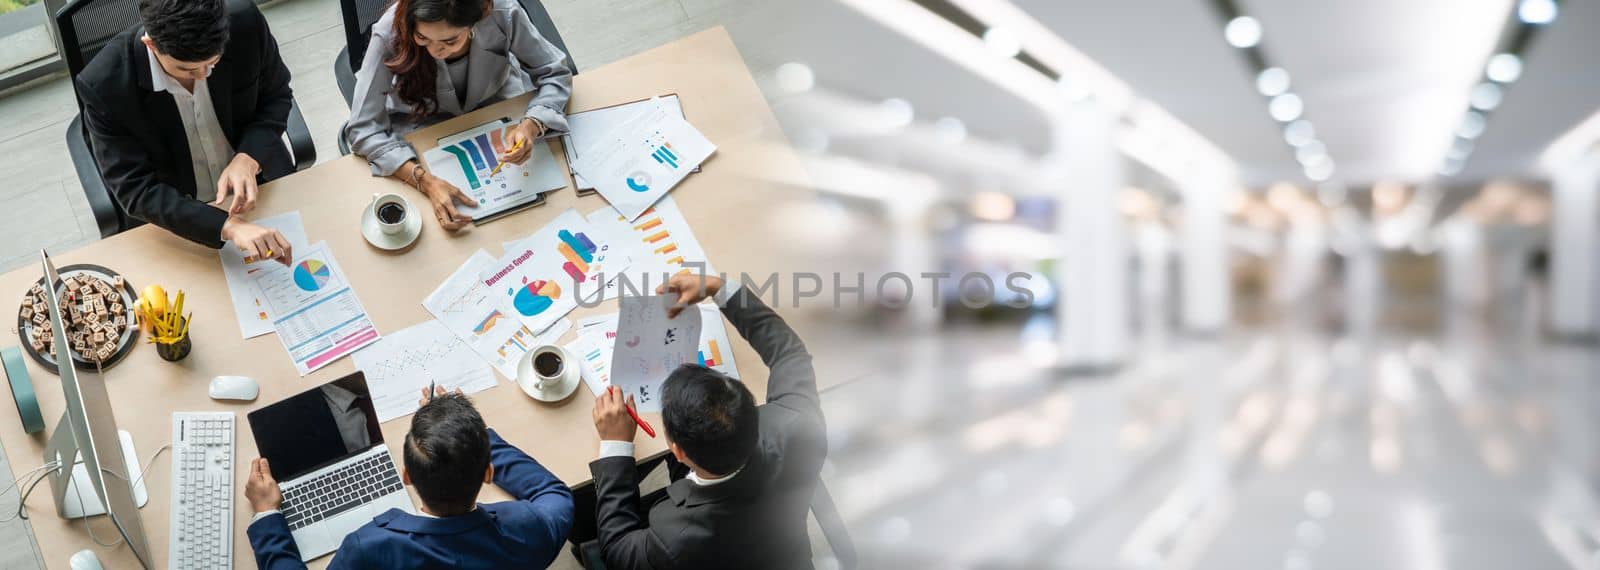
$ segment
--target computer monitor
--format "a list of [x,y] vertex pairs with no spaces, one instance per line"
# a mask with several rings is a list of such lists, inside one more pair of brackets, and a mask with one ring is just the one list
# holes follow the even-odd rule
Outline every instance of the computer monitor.
[[53,344],[65,400],[65,412],[53,433],[44,455],[45,462],[59,462],[60,466],[50,472],[49,478],[59,516],[70,519],[106,513],[143,568],[155,568],[154,562],[138,509],[140,503],[147,499],[134,455],[131,438],[117,429],[104,379],[100,374],[78,375],[66,337],[62,307],[55,284],[61,279],[47,252],[40,250],[46,282],[45,288],[51,326],[54,330]]

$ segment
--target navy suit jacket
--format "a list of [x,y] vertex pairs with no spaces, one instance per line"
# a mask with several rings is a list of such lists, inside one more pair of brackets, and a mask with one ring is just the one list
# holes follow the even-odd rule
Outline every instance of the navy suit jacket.
[[[473,511],[460,516],[429,518],[391,509],[345,538],[328,569],[357,568],[414,569],[437,568],[544,568],[555,560],[572,526],[574,506],[570,489],[544,467],[490,430],[494,482],[517,500],[480,505]],[[276,513],[251,524],[246,531],[260,568],[272,570],[305,569],[284,517]]]

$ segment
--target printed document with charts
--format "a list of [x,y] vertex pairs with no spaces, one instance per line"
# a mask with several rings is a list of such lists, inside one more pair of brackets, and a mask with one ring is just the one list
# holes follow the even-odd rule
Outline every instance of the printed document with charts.
[[716,151],[716,147],[676,111],[657,98],[648,105],[639,105],[641,111],[631,119],[620,123],[606,136],[599,137],[579,153],[579,163],[572,166],[590,183],[630,222],[636,219]]
[[541,193],[565,187],[566,179],[545,141],[532,142],[529,159],[520,165],[507,163],[502,166],[497,158],[509,151],[508,134],[516,125],[502,121],[494,121],[439,140],[439,146],[425,152],[423,156],[428,171],[448,182],[479,203],[475,206],[461,206],[459,210],[480,223],[514,211],[537,200]]

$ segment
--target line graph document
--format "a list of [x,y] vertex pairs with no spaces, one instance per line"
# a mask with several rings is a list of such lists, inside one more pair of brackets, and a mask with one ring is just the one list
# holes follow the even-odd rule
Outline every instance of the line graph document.
[[494,387],[497,383],[492,368],[440,322],[429,320],[384,337],[378,342],[356,353],[353,358],[356,367],[365,374],[375,408],[381,423],[415,413],[422,391],[432,384],[453,391],[459,388],[464,393],[470,394]]

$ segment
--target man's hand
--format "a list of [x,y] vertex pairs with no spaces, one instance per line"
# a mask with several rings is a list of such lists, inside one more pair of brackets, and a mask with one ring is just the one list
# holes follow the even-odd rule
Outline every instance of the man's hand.
[[245,488],[245,495],[254,513],[258,513],[281,508],[282,496],[277,483],[273,477],[266,459],[258,457],[251,462],[250,471]]
[[287,266],[292,262],[292,254],[290,242],[277,230],[253,224],[236,217],[229,217],[222,229],[222,239],[230,242],[246,255],[247,260],[273,259]]
[[678,299],[674,306],[668,310],[669,318],[674,318],[686,308],[702,301],[707,298],[715,295],[724,286],[724,280],[715,276],[702,276],[692,272],[672,276],[668,281],[657,287],[656,294],[661,295],[672,293],[677,293]]
[[472,221],[471,217],[459,212],[456,207],[456,203],[469,206],[476,206],[476,202],[448,182],[431,174],[422,174],[419,188],[432,206],[437,220],[442,228],[451,231],[460,230]]
[[636,436],[637,426],[627,408],[634,406],[634,398],[630,395],[624,400],[621,389],[611,386],[596,399],[592,414],[597,433],[602,441],[621,441],[632,442]]
[[255,209],[258,192],[256,177],[261,171],[259,163],[247,154],[237,153],[222,173],[216,185],[217,194],[213,206],[226,209],[230,215],[239,215]]
[[[530,118],[526,118],[508,133],[505,143],[508,152],[500,157],[499,161],[522,165],[531,155],[531,149],[539,136],[545,132],[545,127],[537,120]],[[520,149],[516,146],[520,142]]]

